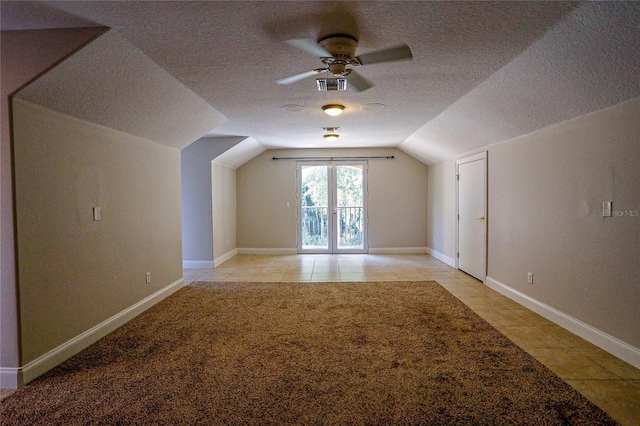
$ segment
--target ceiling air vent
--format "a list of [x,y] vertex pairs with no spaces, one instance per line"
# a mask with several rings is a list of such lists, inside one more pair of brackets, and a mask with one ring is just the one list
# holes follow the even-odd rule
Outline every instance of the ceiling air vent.
[[316,80],[318,91],[345,91],[347,88],[347,82],[346,78],[320,78]]

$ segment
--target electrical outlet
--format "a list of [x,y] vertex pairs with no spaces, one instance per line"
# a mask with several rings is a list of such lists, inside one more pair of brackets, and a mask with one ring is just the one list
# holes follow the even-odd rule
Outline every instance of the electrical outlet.
[[527,279],[527,280],[529,284],[533,284],[533,274],[532,272],[528,272]]
[[152,273],[148,272],[146,274],[146,283],[150,283],[151,279],[151,274]]

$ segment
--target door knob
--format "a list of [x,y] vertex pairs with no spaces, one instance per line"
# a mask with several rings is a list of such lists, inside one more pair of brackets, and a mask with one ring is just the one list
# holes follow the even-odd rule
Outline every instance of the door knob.
[[479,216],[481,217],[476,218],[476,220],[484,221],[485,220],[484,216]]

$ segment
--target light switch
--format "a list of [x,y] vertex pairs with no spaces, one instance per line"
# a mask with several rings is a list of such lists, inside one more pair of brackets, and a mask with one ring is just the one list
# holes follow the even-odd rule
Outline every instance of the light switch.
[[291,207],[290,202],[286,202],[286,208],[290,208]]
[[95,221],[99,221],[101,220],[101,216],[100,207],[93,207],[93,220]]
[[603,211],[602,216],[605,217],[611,217],[612,215],[612,202],[610,201],[608,202],[603,202]]

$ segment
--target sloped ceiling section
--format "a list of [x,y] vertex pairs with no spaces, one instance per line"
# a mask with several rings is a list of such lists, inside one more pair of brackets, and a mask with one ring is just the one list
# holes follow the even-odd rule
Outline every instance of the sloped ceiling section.
[[[265,147],[253,138],[248,137],[220,155],[213,160],[216,163],[221,164],[234,169],[239,167],[248,161],[265,151]],[[215,140],[216,138],[212,137],[207,139]]]
[[3,0],[1,4],[1,27],[2,31],[19,30],[29,30],[59,28],[99,27],[103,26],[90,20],[79,17],[56,9],[45,3],[29,1],[5,1]]
[[173,77],[115,31],[110,30],[17,94],[17,98],[64,114],[150,140],[171,147],[182,149],[225,121],[225,117],[200,97]]
[[518,56],[417,131],[399,145],[401,149],[428,164],[523,135],[554,124],[609,107],[640,96],[640,2],[588,2],[574,11]]

